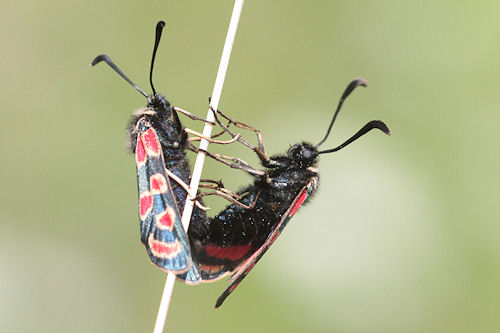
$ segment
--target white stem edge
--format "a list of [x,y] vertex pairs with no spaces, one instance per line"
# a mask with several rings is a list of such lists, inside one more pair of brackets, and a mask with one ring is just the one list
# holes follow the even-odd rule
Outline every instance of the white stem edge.
[[[205,126],[203,132],[204,137],[211,137],[212,125],[215,119],[212,110],[217,110],[219,103],[232,49],[234,42],[243,6],[244,0],[235,0],[234,6],[227,34],[213,91],[211,98],[210,106],[207,113]],[[205,158],[204,152],[198,152],[190,184],[190,191],[187,196],[182,218],[182,222],[184,229],[187,233],[192,213],[194,202],[191,198],[195,197],[197,192]],[[175,273],[168,273],[154,329],[154,333],[162,333],[164,328],[172,295],[176,277]],[[201,139],[199,148],[206,151],[209,143],[206,139]]]

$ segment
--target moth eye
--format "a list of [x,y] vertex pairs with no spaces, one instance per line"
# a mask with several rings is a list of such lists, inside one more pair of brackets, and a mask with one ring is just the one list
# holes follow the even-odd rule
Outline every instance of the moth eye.
[[312,152],[309,150],[304,150],[302,153],[303,157],[306,159],[310,159],[312,156]]

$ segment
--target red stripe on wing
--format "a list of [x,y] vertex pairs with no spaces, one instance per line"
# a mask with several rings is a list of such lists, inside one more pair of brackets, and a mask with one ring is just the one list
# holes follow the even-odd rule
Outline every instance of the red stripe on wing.
[[204,248],[206,253],[210,256],[221,259],[236,260],[242,257],[247,254],[251,247],[251,243],[246,245],[235,246],[227,247],[221,247],[212,245],[208,245]]
[[289,216],[292,217],[297,211],[304,202],[308,195],[307,196],[307,192],[306,188],[304,188],[295,202],[292,207],[290,211]]
[[231,285],[223,292],[217,300],[215,307],[218,308],[241,282],[261,258],[267,250],[274,242],[277,238],[290,219],[296,212],[299,208],[316,188],[316,180],[312,179],[301,191],[299,195],[295,199],[290,207],[282,217],[279,223],[277,224],[269,235],[264,244],[257,250],[243,263],[239,267],[233,274],[229,280],[232,281]]

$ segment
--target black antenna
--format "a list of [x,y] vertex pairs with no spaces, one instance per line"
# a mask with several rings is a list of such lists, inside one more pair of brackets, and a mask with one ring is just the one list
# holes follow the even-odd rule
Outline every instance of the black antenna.
[[392,135],[389,129],[385,123],[379,120],[373,120],[369,122],[355,134],[350,138],[339,146],[335,148],[318,152],[318,154],[321,154],[335,152],[345,147],[359,138],[367,133],[371,130],[375,128],[376,128],[388,135]]
[[315,145],[316,148],[323,144],[324,142],[328,137],[338,114],[346,98],[351,94],[353,90],[359,86],[363,86],[366,87],[367,83],[365,79],[361,78],[354,78],[349,84],[346,88],[340,99],[332,120],[328,128],[327,132],[325,136],[319,143]]
[[92,67],[102,61],[106,62],[112,69],[116,72],[124,79],[133,87],[143,95],[147,98],[148,96],[145,92],[136,85],[118,68],[113,62],[110,58],[110,57],[104,54],[100,54],[102,55],[99,55],[91,62],[90,67]]
[[162,31],[165,25],[165,21],[159,21],[156,26],[156,30],[155,43],[152,56],[150,72],[150,83],[153,93],[153,95],[156,95],[156,91],[153,84],[152,78],[154,63],[156,54],[159,44],[161,37]]

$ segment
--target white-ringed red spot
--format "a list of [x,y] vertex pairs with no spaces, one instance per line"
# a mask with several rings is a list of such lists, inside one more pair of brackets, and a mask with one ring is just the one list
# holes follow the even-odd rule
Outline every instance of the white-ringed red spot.
[[175,220],[175,212],[173,208],[171,207],[167,207],[167,209],[163,212],[157,215],[156,216],[156,225],[159,229],[166,230],[172,230]]
[[140,217],[141,221],[145,221],[147,216],[151,210],[152,208],[152,197],[150,192],[146,191],[146,192],[141,193],[139,199],[139,209]]
[[181,251],[181,246],[179,240],[177,239],[172,243],[165,242],[159,241],[154,239],[151,233],[148,238],[148,245],[152,254],[157,258],[166,259],[170,259],[176,257]]
[[160,148],[161,148],[159,140],[157,135],[154,129],[151,128],[142,133],[142,138],[145,150],[145,153],[149,156],[159,156],[160,154]]
[[136,163],[138,168],[145,164],[146,160],[146,154],[144,146],[142,141],[140,138],[140,136],[138,136],[137,139],[136,149],[135,153],[136,159]]
[[167,193],[168,189],[167,182],[166,178],[160,173],[159,173],[152,175],[150,178],[150,186],[152,194],[158,194]]
[[297,211],[304,202],[306,199],[308,195],[307,192],[308,191],[304,188],[299,195],[297,199],[290,210],[289,217],[292,217]]

